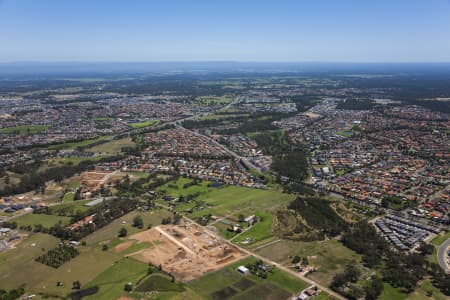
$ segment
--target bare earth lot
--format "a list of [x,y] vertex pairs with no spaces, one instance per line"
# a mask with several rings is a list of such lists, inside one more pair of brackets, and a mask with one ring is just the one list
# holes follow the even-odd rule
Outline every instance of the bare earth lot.
[[212,235],[201,227],[195,224],[185,222],[180,225],[161,225],[146,231],[138,233],[129,238],[143,242],[149,242],[152,246],[138,251],[129,255],[135,258],[146,263],[150,262],[157,266],[161,265],[164,270],[172,274],[179,280],[186,282],[199,277],[208,272],[220,269],[247,256],[235,247],[224,240],[216,237]]

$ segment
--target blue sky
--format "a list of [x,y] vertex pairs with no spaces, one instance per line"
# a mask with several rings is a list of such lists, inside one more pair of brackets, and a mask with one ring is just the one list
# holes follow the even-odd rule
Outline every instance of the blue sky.
[[0,0],[0,62],[25,61],[200,61],[223,60],[248,61],[296,61],[391,62],[431,62],[450,61],[450,0],[444,0],[222,0],[6,0]]

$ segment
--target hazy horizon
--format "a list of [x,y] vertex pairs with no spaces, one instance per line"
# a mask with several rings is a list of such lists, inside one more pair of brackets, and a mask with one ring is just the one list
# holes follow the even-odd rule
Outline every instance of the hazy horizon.
[[308,62],[385,63],[450,62],[450,2],[446,0],[400,0],[358,1],[354,0],[278,1],[251,0],[247,1],[209,1],[155,0],[151,1],[133,0],[126,1],[102,0],[94,1],[2,0],[0,7],[0,62],[196,62],[200,61],[267,62],[277,63]]

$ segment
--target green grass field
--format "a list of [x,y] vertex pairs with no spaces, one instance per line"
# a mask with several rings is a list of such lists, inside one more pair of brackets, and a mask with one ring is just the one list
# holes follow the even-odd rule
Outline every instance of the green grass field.
[[16,288],[22,284],[26,284],[27,288],[28,289],[39,284],[43,278],[49,277],[54,269],[45,265],[34,261],[35,258],[48,250],[57,246],[60,240],[50,235],[40,234],[30,234],[30,236],[22,241],[15,249],[11,249],[0,253],[0,289],[11,289]]
[[234,295],[235,299],[285,299],[293,294],[302,290],[308,286],[308,284],[297,278],[278,269],[269,274],[267,279],[262,279],[253,275],[244,276],[235,270],[237,267],[250,262],[254,262],[256,258],[248,258],[222,269],[205,275],[188,283],[188,286],[191,288],[205,299],[210,299],[219,298],[220,293],[226,293],[231,288]]
[[104,300],[116,299],[122,295],[125,295],[124,287],[129,281],[135,286],[138,280],[146,276],[148,268],[147,264],[138,261],[131,258],[122,258],[107,269],[90,282],[85,287],[99,286],[99,292],[83,299]]
[[135,143],[130,139],[132,138],[122,138],[124,139],[112,140],[109,142],[104,143],[100,145],[95,146],[91,148],[89,148],[89,151],[96,152],[111,154],[115,154],[120,153],[122,148],[125,147],[134,147]]
[[449,238],[450,238],[450,231],[445,233],[442,232],[438,235],[432,240],[431,239],[431,244],[432,244],[438,247],[443,243]]
[[73,215],[78,211],[82,212],[86,211],[90,208],[86,206],[85,205],[83,205],[92,200],[76,200],[78,201],[74,201],[61,204],[49,207],[49,214],[56,215],[62,215],[62,212],[69,212],[68,216],[69,215]]
[[157,273],[158,274],[153,274],[149,276],[140,283],[136,288],[136,292],[149,292],[153,291],[164,292],[172,292],[170,291],[179,292],[183,292],[184,288],[182,284],[178,283],[172,282],[170,277],[166,275]]
[[[88,247],[79,246],[80,255],[66,263],[57,269],[52,269],[48,276],[42,277],[42,281],[38,284],[32,287],[31,290],[42,293],[46,293],[52,295],[57,295],[61,297],[65,296],[72,291],[72,283],[77,280],[80,281],[83,287],[104,271],[111,267],[114,263],[120,259],[120,256]],[[62,287],[57,287],[56,284],[59,281],[65,285]]]
[[122,242],[126,239],[119,239],[118,234],[119,230],[123,227],[127,229],[129,236],[140,231],[142,230],[140,229],[132,227],[132,222],[134,217],[138,215],[142,217],[144,224],[143,230],[145,230],[149,224],[156,226],[161,224],[162,219],[171,215],[168,211],[163,209],[146,212],[140,212],[134,211],[127,214],[122,217],[115,220],[106,226],[98,230],[84,239],[88,245],[95,245],[100,247],[100,243],[105,243],[109,245],[110,249],[116,245]]
[[381,295],[380,295],[378,299],[381,300],[402,300],[406,299],[407,295],[399,290],[398,288],[395,288],[389,284],[385,283],[383,285],[383,291]]
[[199,193],[203,194],[211,191],[215,188],[208,188],[209,181],[202,181],[199,185],[195,185],[185,188],[183,188],[184,185],[193,181],[192,179],[180,177],[178,180],[169,182],[158,188],[159,191],[164,191],[166,195],[169,195],[173,197],[177,198],[181,196],[186,196],[192,194]]
[[75,193],[73,192],[68,192],[64,194],[63,198],[63,202],[70,202],[74,201],[74,199]]
[[130,126],[136,129],[143,128],[143,127],[147,127],[155,125],[160,122],[157,120],[150,120],[146,121],[137,123],[133,123],[127,124]]
[[[233,186],[225,186],[217,188],[209,188],[203,185],[201,186],[195,186],[188,189],[179,188],[176,190],[163,187],[161,189],[166,190],[167,194],[177,197],[181,195],[191,194],[198,191],[200,195],[196,200],[201,201],[205,204],[202,210],[195,210],[190,216],[195,218],[202,215],[211,214],[218,216],[234,215],[243,214],[247,216],[255,213],[255,211],[266,210],[273,210],[279,207],[286,205],[296,197],[294,195],[284,194],[277,190],[263,190]],[[195,203],[184,203],[177,206],[176,210],[182,212],[195,206]]]
[[241,234],[232,241],[240,244],[248,238],[251,238],[251,243],[245,245],[250,245],[256,242],[264,240],[273,236],[272,232],[272,228],[274,217],[272,214],[263,211],[259,211],[255,214],[263,220],[255,224],[248,230]]
[[432,284],[429,280],[426,280],[420,284],[416,289],[415,291],[408,295],[406,299],[409,300],[417,300],[428,299],[432,298],[436,300],[445,300],[449,298],[447,297],[443,294],[435,287]]
[[291,261],[293,256],[298,255],[301,257],[309,257],[309,262],[310,264],[318,267],[318,270],[310,275],[308,276],[314,280],[325,285],[329,285],[332,279],[335,274],[343,271],[346,265],[354,260],[359,261],[360,257],[355,253],[342,245],[338,241],[334,240],[311,242],[290,241],[284,240],[259,249],[254,252],[286,266],[291,266]]
[[[57,246],[60,241],[56,238],[46,234],[36,233],[32,233],[13,249],[0,253],[0,289],[12,289],[24,284],[26,285],[26,290],[31,293],[40,293],[62,297],[66,296],[71,290],[73,281],[78,280],[84,285],[89,281],[108,268],[116,261],[120,259],[120,256],[88,247],[79,246],[80,255],[56,269],[34,261],[36,257]],[[60,287],[55,286],[58,281],[62,282],[64,286]]]
[[46,125],[20,125],[22,126],[10,127],[0,129],[0,133],[9,134],[18,134],[26,136],[26,135],[30,135],[46,131],[49,127]]
[[29,213],[27,214],[22,216],[15,219],[13,221],[17,222],[18,226],[26,226],[30,225],[32,226],[36,224],[40,224],[47,228],[51,227],[56,224],[60,222],[61,222],[61,224],[65,225],[69,224],[71,218],[67,217],[54,215],[38,214]]
[[112,136],[102,136],[97,138],[74,142],[70,142],[53,145],[49,146],[48,148],[52,150],[59,150],[64,149],[68,150],[77,148],[78,147],[84,147],[100,141],[104,141],[108,140],[112,138]]
[[95,121],[106,121],[113,120],[113,118],[111,117],[96,117],[92,119]]

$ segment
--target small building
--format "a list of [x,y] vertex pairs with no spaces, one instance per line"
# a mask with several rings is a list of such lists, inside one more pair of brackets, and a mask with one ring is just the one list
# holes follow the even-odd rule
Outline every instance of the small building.
[[0,236],[7,235],[9,232],[10,234],[11,229],[9,228],[0,228]]
[[246,275],[250,274],[250,270],[247,267],[243,266],[239,266],[237,269],[238,272],[242,274]]
[[254,215],[252,215],[247,217],[243,220],[246,222],[251,226],[252,225],[256,222],[256,216]]

